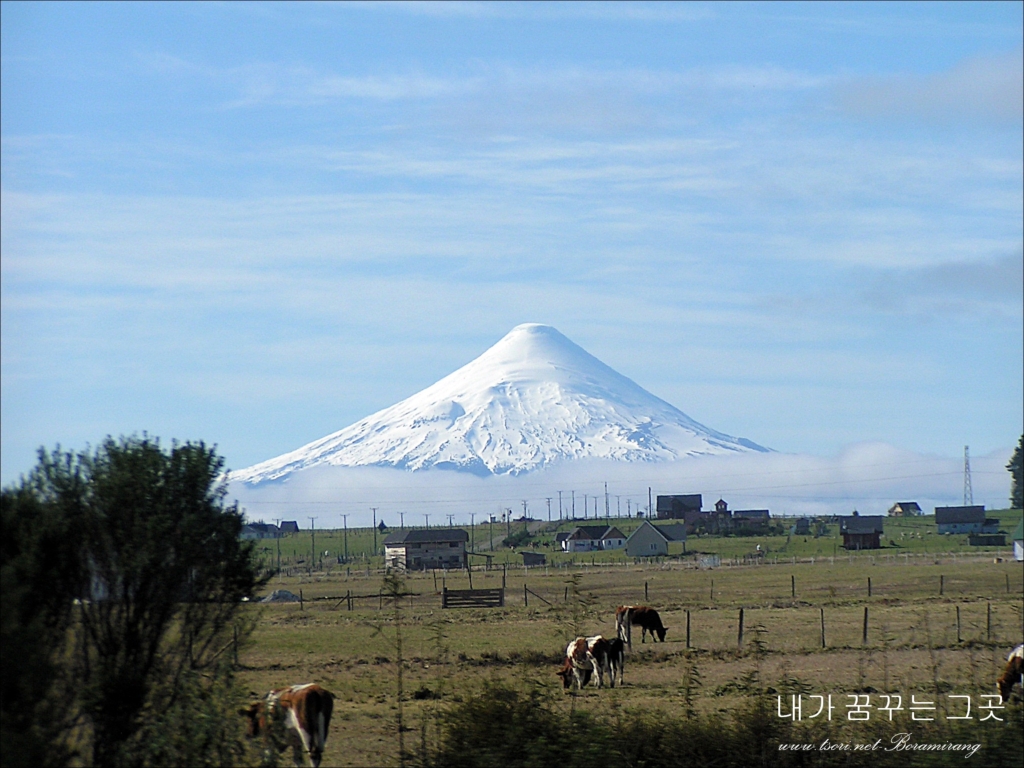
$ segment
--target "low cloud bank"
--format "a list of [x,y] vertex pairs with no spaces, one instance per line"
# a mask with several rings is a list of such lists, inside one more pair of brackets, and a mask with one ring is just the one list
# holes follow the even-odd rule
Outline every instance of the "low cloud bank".
[[[452,514],[454,524],[468,524],[472,513],[478,523],[509,508],[517,518],[524,513],[539,519],[558,518],[560,495],[562,515],[603,517],[607,511],[613,516],[648,507],[648,494],[702,493],[705,509],[724,497],[732,509],[769,508],[774,516],[829,514],[884,514],[895,501],[917,501],[928,514],[937,505],[961,504],[964,491],[963,459],[918,454],[881,443],[859,443],[830,458],[777,453],[692,458],[670,463],[632,464],[592,461],[560,465],[522,476],[481,478],[453,471],[412,472],[376,467],[319,467],[297,472],[285,481],[254,486],[233,482],[228,497],[237,500],[251,520],[295,519],[305,529],[310,515],[316,515],[318,528],[342,527],[342,514],[347,514],[349,528],[370,525],[375,506],[377,519],[397,528],[403,513],[405,526],[447,525]],[[1008,506],[1010,475],[1005,468],[1013,449],[1008,448],[971,458],[973,502],[995,509]]]

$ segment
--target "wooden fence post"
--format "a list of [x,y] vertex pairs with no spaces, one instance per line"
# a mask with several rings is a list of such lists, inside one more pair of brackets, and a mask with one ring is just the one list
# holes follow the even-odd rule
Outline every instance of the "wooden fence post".
[[645,591],[645,602],[648,601],[648,583],[646,580],[644,585]]
[[820,621],[821,633],[820,631],[821,646],[824,650],[826,644],[825,621],[823,608],[820,608]]
[[304,605],[303,592],[301,588],[300,589],[300,610],[304,610]]
[[524,588],[524,607],[528,607],[528,593],[526,584],[524,582],[523,590]]
[[944,575],[940,575],[940,596],[944,594]]
[[871,577],[867,577],[867,581],[868,597],[870,598],[872,595],[872,586]]
[[869,616],[869,611],[868,606],[864,606],[863,628],[862,641],[862,645],[866,645],[868,636]]
[[686,610],[686,648],[691,648],[691,617],[690,610]]
[[564,592],[564,601],[567,602],[568,596],[568,588],[566,585]]
[[791,575],[791,597],[795,598],[795,575]]
[[743,639],[744,617],[744,609],[740,607],[739,612],[738,637],[738,646],[742,648]]
[[956,607],[956,616],[957,636],[957,640],[958,644],[964,642],[962,641],[961,626],[961,616],[960,607],[958,604]]
[[353,611],[353,606],[352,599],[351,590],[347,590],[347,607],[349,612]]
[[712,577],[711,581],[710,592],[710,599],[712,603],[714,599],[714,580]]

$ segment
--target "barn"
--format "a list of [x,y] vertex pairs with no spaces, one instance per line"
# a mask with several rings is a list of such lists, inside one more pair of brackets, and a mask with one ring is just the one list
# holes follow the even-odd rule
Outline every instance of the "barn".
[[856,514],[852,516],[843,516],[839,517],[840,529],[843,539],[843,548],[849,550],[876,549],[881,548],[880,537],[883,532],[883,519],[882,515],[861,516]]
[[384,541],[386,567],[402,570],[449,569],[461,569],[467,567],[466,544],[470,536],[465,530],[454,528],[436,528],[434,529],[411,529],[390,534]]

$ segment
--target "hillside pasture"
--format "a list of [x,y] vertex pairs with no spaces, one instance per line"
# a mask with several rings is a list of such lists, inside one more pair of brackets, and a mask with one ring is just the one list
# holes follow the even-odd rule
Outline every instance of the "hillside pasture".
[[[468,588],[467,573],[408,573],[396,616],[401,625],[406,749],[437,739],[434,715],[478,690],[485,681],[537,686],[549,691],[560,705],[611,714],[617,708],[659,710],[675,718],[686,710],[725,714],[748,702],[757,684],[779,691],[843,694],[857,692],[990,694],[1007,650],[1023,637],[1021,601],[1024,575],[1019,565],[991,557],[954,554],[894,557],[862,554],[702,570],[682,561],[640,566],[630,562],[474,571],[473,587],[507,586],[505,608],[441,610],[441,590]],[[375,571],[336,569],[328,572],[277,577],[269,588],[302,592],[304,603],[252,605],[258,623],[252,644],[240,653],[242,681],[254,692],[296,682],[318,681],[338,696],[324,765],[356,766],[397,765],[397,662],[395,605],[382,592],[382,577]],[[611,691],[588,688],[576,697],[562,694],[555,672],[567,640],[579,633],[614,635],[614,608],[620,604],[645,602],[658,608],[669,631],[665,643],[640,643],[638,633],[627,659],[624,686]],[[744,609],[744,640],[739,642],[739,609]],[[821,612],[825,618],[826,646],[821,648]],[[865,606],[869,614],[867,643],[863,635]],[[690,619],[690,648],[686,643],[687,611]]]

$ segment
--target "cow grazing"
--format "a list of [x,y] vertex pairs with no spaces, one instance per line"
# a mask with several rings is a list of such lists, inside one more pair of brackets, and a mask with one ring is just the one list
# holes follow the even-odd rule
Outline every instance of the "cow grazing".
[[[562,669],[558,673],[562,678],[564,687],[569,688],[574,681],[578,690],[585,686],[590,678],[591,672],[598,676],[598,688],[603,687],[604,673],[611,673],[610,660],[610,642],[598,634],[591,637],[578,637],[568,644]],[[614,677],[610,677],[610,685],[614,687]]]
[[1009,654],[1005,668],[1001,676],[997,681],[997,686],[1004,703],[1009,700],[1014,684],[1020,682],[1024,693],[1024,644],[1018,646]]
[[250,737],[262,737],[269,758],[273,758],[272,749],[279,753],[292,746],[294,764],[301,767],[307,755],[312,768],[318,768],[322,758],[333,708],[333,694],[316,684],[304,684],[271,691],[262,698],[239,712],[248,717],[247,732]]
[[655,609],[647,606],[619,606],[616,610],[616,625],[618,637],[624,641],[627,646],[631,648],[631,625],[640,626],[642,630],[641,641],[645,642],[646,635],[649,631],[653,639],[664,641],[667,630],[662,624],[659,614]]
[[570,658],[566,657],[560,670],[556,674],[562,678],[563,686],[566,689],[570,688],[573,682],[577,682],[579,689],[585,686],[589,683],[592,672],[591,668],[587,667],[580,670],[578,679],[574,672],[574,666]]

